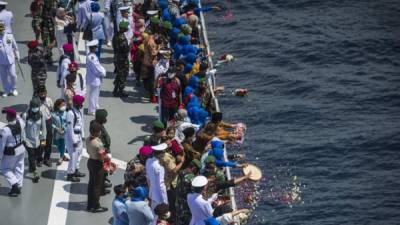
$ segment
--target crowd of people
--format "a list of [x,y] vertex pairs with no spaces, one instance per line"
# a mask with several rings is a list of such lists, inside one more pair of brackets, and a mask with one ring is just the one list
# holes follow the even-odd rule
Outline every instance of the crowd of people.
[[[131,73],[136,79],[136,86],[144,86],[144,93],[150,104],[155,103],[159,105],[159,120],[154,121],[152,134],[145,137],[137,155],[127,163],[123,184],[114,185],[115,199],[112,204],[113,225],[148,225],[152,224],[195,225],[234,224],[249,213],[244,209],[232,212],[228,189],[249,178],[250,174],[231,179],[227,178],[225,171],[227,167],[245,168],[246,163],[238,163],[244,155],[229,155],[226,161],[225,144],[235,142],[243,138],[243,127],[222,121],[222,113],[215,111],[207,79],[211,76],[208,61],[208,54],[201,40],[200,13],[219,8],[215,6],[200,7],[199,0],[146,0],[142,3],[124,0],[106,0],[103,5],[93,0],[34,0],[30,7],[35,40],[28,42],[28,62],[31,68],[33,94],[28,109],[20,114],[13,108],[4,108],[8,125],[2,129],[0,147],[1,166],[2,172],[11,186],[9,196],[16,197],[22,193],[25,149],[28,153],[28,165],[35,184],[41,180],[36,167],[52,166],[51,156],[52,146],[56,147],[59,153],[57,165],[68,162],[67,181],[78,182],[86,175],[79,170],[84,145],[89,157],[87,164],[89,179],[87,194],[87,210],[95,214],[109,210],[100,204],[100,197],[110,193],[111,184],[108,178],[116,169],[111,158],[111,139],[106,128],[108,111],[99,107],[99,96],[102,82],[107,70],[100,64],[103,45],[113,46],[114,54],[115,75],[113,95],[120,98],[129,97],[125,89],[127,78]],[[17,95],[15,66],[20,58],[12,30],[13,16],[6,8],[7,3],[0,0],[0,38],[4,47],[0,49],[0,71],[4,90],[3,97]],[[59,53],[57,76],[57,86],[61,90],[54,102],[46,91],[47,67],[54,64],[52,50],[56,45]],[[89,127],[89,135],[85,135],[83,109],[86,95],[88,100],[88,115],[94,116]],[[80,62],[77,47],[77,38],[82,36],[86,47],[86,62]],[[87,70],[86,77],[79,72],[79,66],[85,66]]]

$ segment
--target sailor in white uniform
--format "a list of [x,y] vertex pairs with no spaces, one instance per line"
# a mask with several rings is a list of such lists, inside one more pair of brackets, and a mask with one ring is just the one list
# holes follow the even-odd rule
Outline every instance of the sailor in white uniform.
[[66,147],[70,156],[70,160],[68,165],[67,176],[67,181],[78,182],[80,181],[79,177],[84,177],[85,175],[79,171],[79,166],[82,155],[83,146],[84,128],[84,122],[83,118],[82,109],[84,101],[84,97],[76,94],[73,98],[73,105],[72,109],[67,112],[66,118],[66,122],[67,126],[65,134],[65,141]]
[[131,7],[129,6],[123,6],[119,8],[120,14],[118,21],[117,19],[118,24],[122,21],[124,21],[129,22],[128,31],[125,32],[125,35],[128,41],[128,44],[130,44],[133,37],[133,32],[134,34],[133,27],[133,19],[132,15],[130,11]]
[[0,21],[0,74],[3,86],[3,97],[7,97],[9,95],[13,95],[17,97],[18,93],[16,89],[17,82],[16,67],[15,68],[16,61],[18,61],[20,57],[17,45],[13,35],[5,32],[5,24]]
[[63,51],[64,53],[61,57],[60,55],[59,65],[57,69],[57,85],[60,89],[61,87],[61,98],[64,98],[64,90],[66,86],[66,82],[65,79],[68,74],[69,74],[68,67],[71,62],[71,60],[73,53],[73,45],[68,43],[63,45]]
[[11,191],[7,194],[11,197],[16,197],[21,194],[21,190],[23,182],[24,170],[24,166],[25,148],[23,144],[25,137],[25,123],[21,118],[17,117],[17,113],[15,109],[8,108],[2,111],[6,114],[8,125],[1,130],[0,137],[0,147],[1,169],[4,176],[8,182],[11,186]]
[[113,22],[113,17],[111,13],[112,8],[115,0],[105,0],[104,3],[104,8],[105,28],[106,26],[105,30],[107,41],[107,46],[111,47],[111,41],[113,37],[114,33]]
[[84,31],[84,30],[89,23],[90,17],[91,9],[90,5],[92,1],[90,0],[79,0],[77,14],[77,20],[76,24],[79,31]]
[[167,192],[164,179],[165,171],[164,167],[161,165],[159,160],[163,157],[168,146],[166,143],[163,143],[152,147],[153,151],[153,157],[146,161],[146,175],[149,187],[149,197],[151,200],[151,208],[154,209],[158,204],[163,203],[168,204]]
[[88,114],[94,116],[96,110],[99,106],[98,102],[102,80],[106,75],[106,71],[104,67],[100,63],[98,58],[96,54],[96,49],[98,45],[98,40],[97,39],[90,41],[87,45],[89,49],[89,53],[87,57],[87,66],[86,83],[89,87],[89,97]]
[[3,1],[0,1],[0,21],[2,21],[5,25],[5,32],[11,34],[12,34],[12,26],[14,22],[13,15],[14,14],[10,11],[6,10],[6,8],[7,2]]
[[219,194],[213,194],[211,198],[205,200],[202,194],[203,190],[208,183],[207,177],[203,176],[197,176],[192,180],[193,193],[188,194],[187,199],[188,205],[192,215],[192,217],[189,225],[205,225],[205,220],[208,218],[213,216],[214,209],[212,207],[212,202],[216,200]]

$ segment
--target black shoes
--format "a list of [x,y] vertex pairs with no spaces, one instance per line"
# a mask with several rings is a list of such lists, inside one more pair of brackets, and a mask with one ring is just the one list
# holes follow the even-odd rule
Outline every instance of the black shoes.
[[113,91],[113,96],[116,97],[120,97],[124,98],[129,96],[125,91],[121,90],[118,91],[116,90]]
[[33,175],[32,182],[34,183],[38,183],[40,178],[39,174],[35,171],[34,170]]
[[85,173],[82,173],[78,170],[77,169],[73,175],[76,177],[85,177]]
[[46,165],[48,167],[52,167],[52,162],[49,160],[44,160],[44,165]]
[[10,192],[8,194],[9,197],[18,197],[18,196],[21,192],[20,187],[19,189],[18,184],[13,184],[15,185],[12,185]]
[[112,186],[112,184],[107,182],[105,182],[104,187],[107,188],[111,188]]
[[43,162],[41,161],[37,161],[37,167],[42,167]]
[[86,209],[90,212],[93,213],[100,213],[108,211],[108,208],[104,207],[98,207],[100,208],[92,209],[94,208],[90,209]]
[[101,196],[104,196],[111,193],[111,191],[107,189],[105,189],[101,194]]
[[80,182],[80,179],[77,177],[73,175],[75,174],[68,174],[67,177],[66,181],[67,179],[67,181],[76,182]]

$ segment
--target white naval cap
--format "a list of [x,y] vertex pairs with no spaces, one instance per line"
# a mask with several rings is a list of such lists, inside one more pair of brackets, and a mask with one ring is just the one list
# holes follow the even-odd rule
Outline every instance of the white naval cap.
[[99,41],[97,39],[93,39],[95,40],[89,41],[86,45],[87,47],[98,46]]
[[8,3],[4,1],[0,1],[0,5],[7,5]]
[[168,147],[169,146],[165,143],[160,144],[155,146],[151,146],[151,148],[155,151],[165,151]]
[[158,14],[158,10],[150,10],[146,11],[147,16],[148,15],[151,16]]
[[200,176],[202,175],[198,176],[197,176],[192,180],[191,185],[194,187],[204,187],[206,184],[207,186],[208,180],[205,176]]
[[128,6],[121,6],[123,7],[119,7],[118,10],[121,11],[126,10],[130,10],[130,7]]

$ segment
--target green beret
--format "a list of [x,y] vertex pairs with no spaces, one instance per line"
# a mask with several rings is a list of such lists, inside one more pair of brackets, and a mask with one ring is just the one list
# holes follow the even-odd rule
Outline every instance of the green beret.
[[216,160],[214,156],[210,155],[208,155],[205,160],[205,162],[206,164],[211,163],[215,163],[215,159]]
[[95,113],[95,118],[98,119],[105,119],[108,115],[108,113],[106,109],[97,109]]
[[166,29],[171,30],[172,28],[173,27],[171,22],[167,21],[163,21],[162,23],[162,27]]
[[192,32],[192,28],[187,24],[183,24],[181,27],[182,32],[186,35],[190,35]]
[[191,165],[193,165],[200,169],[201,167],[201,163],[198,159],[194,159],[191,161]]
[[150,17],[150,23],[153,24],[160,24],[160,19],[158,17],[154,16]]
[[119,24],[119,28],[122,29],[128,29],[129,25],[129,22],[125,21],[121,21]]
[[157,120],[153,123],[153,127],[156,128],[161,129],[165,129],[165,127],[163,123],[159,120]]
[[193,175],[195,174],[190,173],[188,175],[187,173],[184,177],[185,182],[187,183],[191,183],[195,176]]
[[150,145],[151,143],[151,137],[148,135],[144,137],[144,144],[142,145]]

